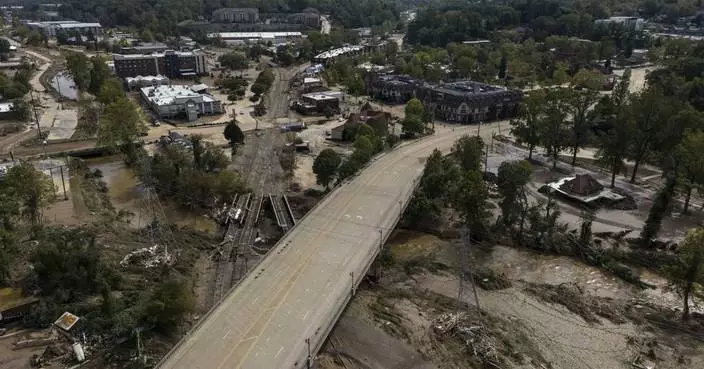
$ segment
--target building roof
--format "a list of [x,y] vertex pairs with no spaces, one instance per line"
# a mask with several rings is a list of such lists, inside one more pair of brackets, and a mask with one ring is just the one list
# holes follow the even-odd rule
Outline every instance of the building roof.
[[305,77],[303,81],[304,84],[320,83],[323,81],[319,78]]
[[5,103],[0,103],[0,113],[6,113],[11,111],[13,107],[14,106],[12,102],[9,102]]
[[303,36],[301,32],[223,32],[219,33],[211,33],[207,35],[208,38],[212,38],[219,37],[223,39],[262,39],[282,37],[301,37]]
[[502,88],[495,86],[468,80],[462,80],[464,81],[459,81],[441,84],[433,88],[434,91],[450,95],[459,96],[465,96],[482,94],[500,91],[505,91]]
[[249,13],[258,13],[258,9],[256,8],[221,8],[214,11],[213,12],[214,16],[216,14],[228,13],[230,12]]
[[160,86],[141,87],[141,93],[151,102],[156,105],[161,106],[179,104],[183,104],[190,100],[197,103],[204,102],[214,102],[219,100],[211,95],[198,93],[192,90],[192,86],[180,85],[172,85],[168,86],[160,85]]
[[146,81],[144,82],[159,81],[169,81],[168,77],[161,75],[160,75],[152,76],[154,75],[144,76],[139,75],[135,77],[126,77],[125,79],[127,83],[139,82]]
[[573,179],[567,180],[560,186],[561,190],[581,196],[586,196],[598,193],[603,190],[604,186],[599,183],[596,179],[587,174],[577,174]]
[[100,23],[63,23],[61,24],[57,24],[56,27],[59,28],[65,29],[76,28],[100,28],[102,27]]
[[64,312],[54,323],[55,325],[60,328],[66,331],[68,331],[78,322],[80,318],[77,316],[71,313],[67,312]]
[[164,52],[155,53],[147,54],[113,54],[113,60],[138,59],[143,59],[159,57],[163,57],[168,54],[169,55],[174,54],[180,57],[187,57],[199,55],[203,55],[199,50],[187,51],[181,51],[167,50]]
[[364,49],[364,46],[358,45],[354,45],[352,46],[346,46],[339,48],[330,50],[316,55],[314,59],[326,59],[331,58],[350,53],[359,51]]

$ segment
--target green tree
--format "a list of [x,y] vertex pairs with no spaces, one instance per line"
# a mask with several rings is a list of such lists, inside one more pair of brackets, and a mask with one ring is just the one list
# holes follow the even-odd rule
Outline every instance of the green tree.
[[529,93],[524,99],[520,106],[520,115],[518,119],[511,121],[512,128],[511,132],[516,138],[518,143],[527,145],[529,151],[528,160],[532,160],[532,154],[535,148],[540,142],[540,131],[541,123],[544,118],[544,106],[546,97],[543,90],[537,90]]
[[232,147],[236,144],[243,144],[244,142],[245,136],[238,124],[236,120],[231,120],[226,126],[224,130],[224,135],[229,142]]
[[346,79],[345,84],[347,87],[347,92],[351,95],[356,99],[360,96],[364,94],[365,90],[364,82],[361,77],[358,73],[353,73],[350,77]]
[[65,57],[67,68],[73,79],[77,88],[82,91],[86,91],[89,87],[91,79],[91,66],[92,64],[85,54],[76,52],[67,52]]
[[622,77],[616,85],[611,96],[604,96],[594,108],[598,120],[601,127],[597,137],[597,142],[598,150],[596,156],[598,161],[609,168],[611,172],[611,187],[615,187],[615,179],[617,174],[625,169],[624,161],[628,156],[631,144],[632,136],[632,130],[635,129],[633,120],[628,117],[624,107],[628,105],[630,77],[630,71],[628,68]]
[[57,303],[68,303],[78,301],[82,298],[116,286],[119,280],[119,275],[100,256],[94,233],[81,229],[49,228],[39,238],[40,247],[37,247],[31,258],[34,273],[42,294],[46,296],[52,296]]
[[597,118],[598,111],[592,109],[594,104],[598,101],[599,96],[597,92],[592,90],[584,91],[572,91],[570,96],[566,99],[568,106],[570,115],[572,116],[571,133],[572,166],[575,166],[578,151],[587,144]]
[[262,116],[266,114],[266,107],[263,101],[263,100],[256,105],[255,105],[253,113],[257,116]]
[[313,172],[316,176],[316,182],[320,185],[325,186],[327,189],[334,178],[342,161],[340,155],[335,151],[329,148],[321,151],[313,163]]
[[188,282],[172,278],[160,283],[155,290],[151,298],[147,307],[147,315],[157,329],[163,332],[170,333],[174,331],[183,321],[185,315],[194,311],[196,304]]
[[0,287],[5,287],[11,275],[11,269],[13,265],[18,251],[19,251],[18,244],[15,233],[3,227],[0,227]]
[[411,137],[415,137],[415,136],[424,132],[425,126],[420,116],[414,115],[408,115],[401,121],[403,133]]
[[630,105],[628,108],[628,113],[635,123],[635,128],[632,133],[631,147],[629,153],[629,158],[634,161],[634,165],[630,181],[635,182],[638,170],[640,165],[647,155],[653,151],[664,126],[662,122],[667,122],[679,105],[673,98],[664,96],[659,90],[650,88],[641,93],[632,97]]
[[676,185],[676,180],[674,174],[670,173],[663,188],[657,193],[650,209],[642,230],[640,234],[641,243],[645,246],[650,246],[652,242],[658,235],[662,225],[662,221],[667,214],[671,205]]
[[686,196],[683,211],[684,214],[688,213],[691,195],[693,189],[704,184],[704,154],[704,132],[699,130],[687,130],[680,144],[677,149],[676,154],[678,162],[678,167],[679,181],[684,189]]
[[103,104],[108,105],[121,99],[126,97],[123,89],[122,84],[119,79],[115,78],[107,78],[102,84],[99,88],[97,96],[97,100]]
[[421,118],[421,117],[425,116],[425,108],[422,102],[417,98],[413,98],[409,100],[405,108],[405,117],[407,118],[413,116]]
[[452,151],[459,161],[462,168],[466,171],[481,171],[484,148],[484,143],[481,137],[464,135],[456,141],[452,149]]
[[102,87],[106,80],[114,78],[108,67],[104,58],[100,56],[93,56],[90,60],[90,81],[88,87],[88,92],[96,95],[100,93]]
[[665,272],[671,285],[675,287],[677,291],[683,299],[683,319],[689,318],[689,300],[696,287],[704,285],[704,229],[698,228],[689,231],[680,246],[677,252],[677,261],[665,267]]
[[568,146],[569,138],[569,128],[567,122],[567,110],[565,104],[565,90],[561,89],[552,89],[547,92],[545,108],[545,115],[540,122],[540,141],[542,146],[546,148],[548,155],[552,157],[553,161],[553,168],[556,167],[560,151]]
[[483,180],[481,172],[476,171],[467,171],[459,183],[457,191],[455,193],[455,200],[452,204],[461,215],[464,224],[471,232],[472,237],[478,239],[484,238],[487,234],[486,219],[490,216],[487,199],[489,198],[489,193]]
[[526,203],[525,198],[525,187],[529,181],[532,173],[532,169],[530,163],[526,161],[505,161],[499,167],[497,179],[497,185],[498,191],[502,198],[499,204],[502,214],[501,220],[506,227],[512,227],[516,222],[524,209],[523,206]]
[[12,105],[10,109],[12,113],[14,119],[21,121],[26,121],[30,119],[30,109],[28,104],[23,99],[17,98],[12,101]]
[[133,102],[126,98],[122,98],[107,105],[101,117],[98,135],[98,145],[106,146],[113,150],[117,149],[121,145],[125,145],[129,146],[138,139],[140,132],[145,132],[145,127],[139,109]]
[[16,200],[20,205],[21,214],[30,220],[33,225],[37,224],[41,222],[41,210],[55,199],[55,192],[53,180],[49,176],[38,170],[29,162],[24,161],[17,165],[11,167],[7,172],[3,180],[3,192]]
[[238,70],[247,69],[249,62],[244,54],[237,52],[233,51],[222,55],[218,58],[218,62],[224,67],[228,68],[232,70]]

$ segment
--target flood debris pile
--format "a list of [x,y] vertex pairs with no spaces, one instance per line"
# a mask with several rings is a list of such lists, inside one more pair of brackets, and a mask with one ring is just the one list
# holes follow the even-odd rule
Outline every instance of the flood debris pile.
[[174,264],[177,256],[173,253],[169,252],[168,247],[156,244],[155,245],[148,247],[137,249],[129,253],[120,261],[120,265],[125,269],[131,265],[138,265],[143,267],[149,269],[159,266],[169,266]]
[[497,368],[511,367],[515,364],[521,365],[532,364],[527,367],[548,368],[549,364],[542,357],[539,352],[531,347],[530,341],[520,330],[520,324],[504,323],[489,316],[485,313],[480,316],[476,310],[466,310],[468,311],[450,312],[442,313],[436,316],[432,326],[433,335],[438,340],[449,346],[458,345],[463,348],[465,354],[471,357],[474,367]]
[[611,299],[591,296],[583,291],[577,283],[563,283],[558,285],[540,284],[527,283],[525,287],[525,291],[547,302],[562,305],[572,312],[580,316],[586,321],[590,323],[600,323],[599,317],[605,318],[615,323],[625,323],[626,321],[622,307]]

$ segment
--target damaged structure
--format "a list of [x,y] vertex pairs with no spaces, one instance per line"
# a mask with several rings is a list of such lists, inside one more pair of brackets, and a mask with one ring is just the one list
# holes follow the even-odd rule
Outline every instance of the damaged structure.
[[365,83],[368,93],[374,98],[394,103],[405,103],[415,96],[422,101],[427,111],[431,113],[434,119],[463,124],[467,124],[506,119],[514,117],[518,114],[519,106],[522,96],[522,92],[517,90],[511,90],[501,87],[469,80],[465,80],[436,84],[429,84],[421,80],[405,75],[369,73],[365,76]]
[[361,108],[359,113],[352,113],[345,123],[331,129],[330,134],[330,140],[343,141],[353,140],[359,127],[363,124],[369,124],[372,122],[382,122],[388,129],[388,125],[391,121],[391,113],[375,110],[368,102]]
[[577,174],[576,176],[563,178],[555,182],[550,183],[546,185],[547,188],[567,199],[579,202],[586,205],[597,206],[604,203],[608,204],[617,202],[625,199],[625,196],[607,189],[593,177],[587,174]]

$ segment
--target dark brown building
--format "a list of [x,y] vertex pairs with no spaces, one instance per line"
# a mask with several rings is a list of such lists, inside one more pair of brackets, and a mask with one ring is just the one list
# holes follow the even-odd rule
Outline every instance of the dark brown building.
[[516,116],[518,112],[518,106],[522,97],[522,92],[517,90],[511,90],[474,81],[464,80],[434,85],[429,84],[415,78],[405,75],[399,75],[370,73],[365,76],[366,87],[370,95],[374,98],[395,103],[405,103],[413,97],[419,98],[423,103],[427,111],[436,119],[455,123],[468,124],[510,118]]
[[168,50],[164,53],[144,54],[132,54],[128,55],[114,54],[113,59],[115,67],[115,73],[121,78],[141,76],[149,76],[164,75],[170,78],[179,78],[207,74],[207,66],[205,58],[205,54],[199,51],[187,52],[180,52]]

